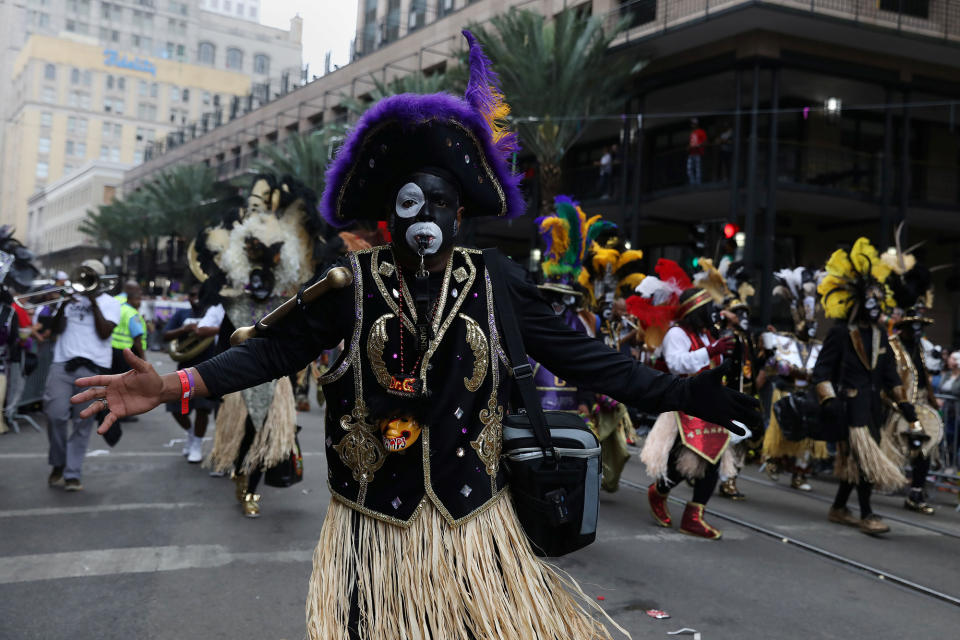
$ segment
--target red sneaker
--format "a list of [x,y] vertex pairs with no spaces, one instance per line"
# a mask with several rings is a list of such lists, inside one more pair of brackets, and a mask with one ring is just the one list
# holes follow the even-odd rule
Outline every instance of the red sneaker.
[[704,505],[692,502],[688,502],[683,515],[680,530],[683,533],[690,535],[711,539],[719,539],[722,535],[720,531],[716,529],[703,520]]
[[655,483],[648,486],[648,499],[651,512],[658,525],[664,527],[672,527],[672,520],[668,509],[667,500],[667,494],[660,494]]

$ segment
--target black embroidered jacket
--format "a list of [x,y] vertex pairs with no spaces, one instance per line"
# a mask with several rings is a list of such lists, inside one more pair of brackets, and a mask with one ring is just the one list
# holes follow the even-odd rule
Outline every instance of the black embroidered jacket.
[[[401,526],[410,525],[425,501],[430,499],[453,527],[470,519],[502,496],[506,481],[500,464],[503,416],[507,409],[510,375],[499,337],[501,324],[495,318],[495,296],[511,294],[527,353],[573,385],[602,393],[651,413],[675,410],[688,402],[686,382],[646,367],[567,326],[548,305],[520,267],[499,255],[458,247],[445,271],[431,275],[433,337],[421,359],[417,354],[412,301],[408,288],[414,274],[399,271],[388,246],[353,253],[341,263],[354,270],[354,283],[288,315],[264,337],[252,339],[197,367],[211,393],[222,394],[299,370],[324,350],[344,341],[343,354],[321,381],[327,398],[326,435],[329,487],[334,498],[372,517]],[[389,451],[381,430],[384,421],[397,415],[412,416],[422,428],[419,437],[403,451]],[[486,255],[505,261],[506,283],[491,283],[484,261]],[[403,380],[414,378],[426,392],[419,398],[402,397]]]

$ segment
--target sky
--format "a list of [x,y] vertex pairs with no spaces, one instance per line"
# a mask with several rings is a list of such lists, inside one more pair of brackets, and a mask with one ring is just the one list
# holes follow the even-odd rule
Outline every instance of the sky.
[[356,0],[261,0],[261,23],[268,25],[289,30],[289,20],[298,13],[304,20],[303,48],[303,62],[310,66],[310,76],[323,74],[324,60],[327,51],[332,51],[332,64],[343,66],[350,61],[350,46],[355,34],[357,11],[358,6]]

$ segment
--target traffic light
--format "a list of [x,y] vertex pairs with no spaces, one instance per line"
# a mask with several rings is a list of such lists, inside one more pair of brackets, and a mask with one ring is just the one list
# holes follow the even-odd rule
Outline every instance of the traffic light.
[[728,239],[733,239],[740,230],[739,226],[733,223],[728,222],[724,225],[723,229],[724,237]]
[[709,226],[705,223],[698,223],[691,226],[690,232],[691,248],[693,255],[691,262],[691,267],[695,269],[698,267],[700,258],[707,255],[708,237]]

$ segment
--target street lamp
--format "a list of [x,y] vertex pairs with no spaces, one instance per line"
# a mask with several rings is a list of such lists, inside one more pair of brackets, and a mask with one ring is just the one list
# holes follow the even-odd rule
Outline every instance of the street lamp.
[[829,97],[825,100],[824,109],[828,118],[835,118],[840,116],[842,105],[841,99],[834,97]]

